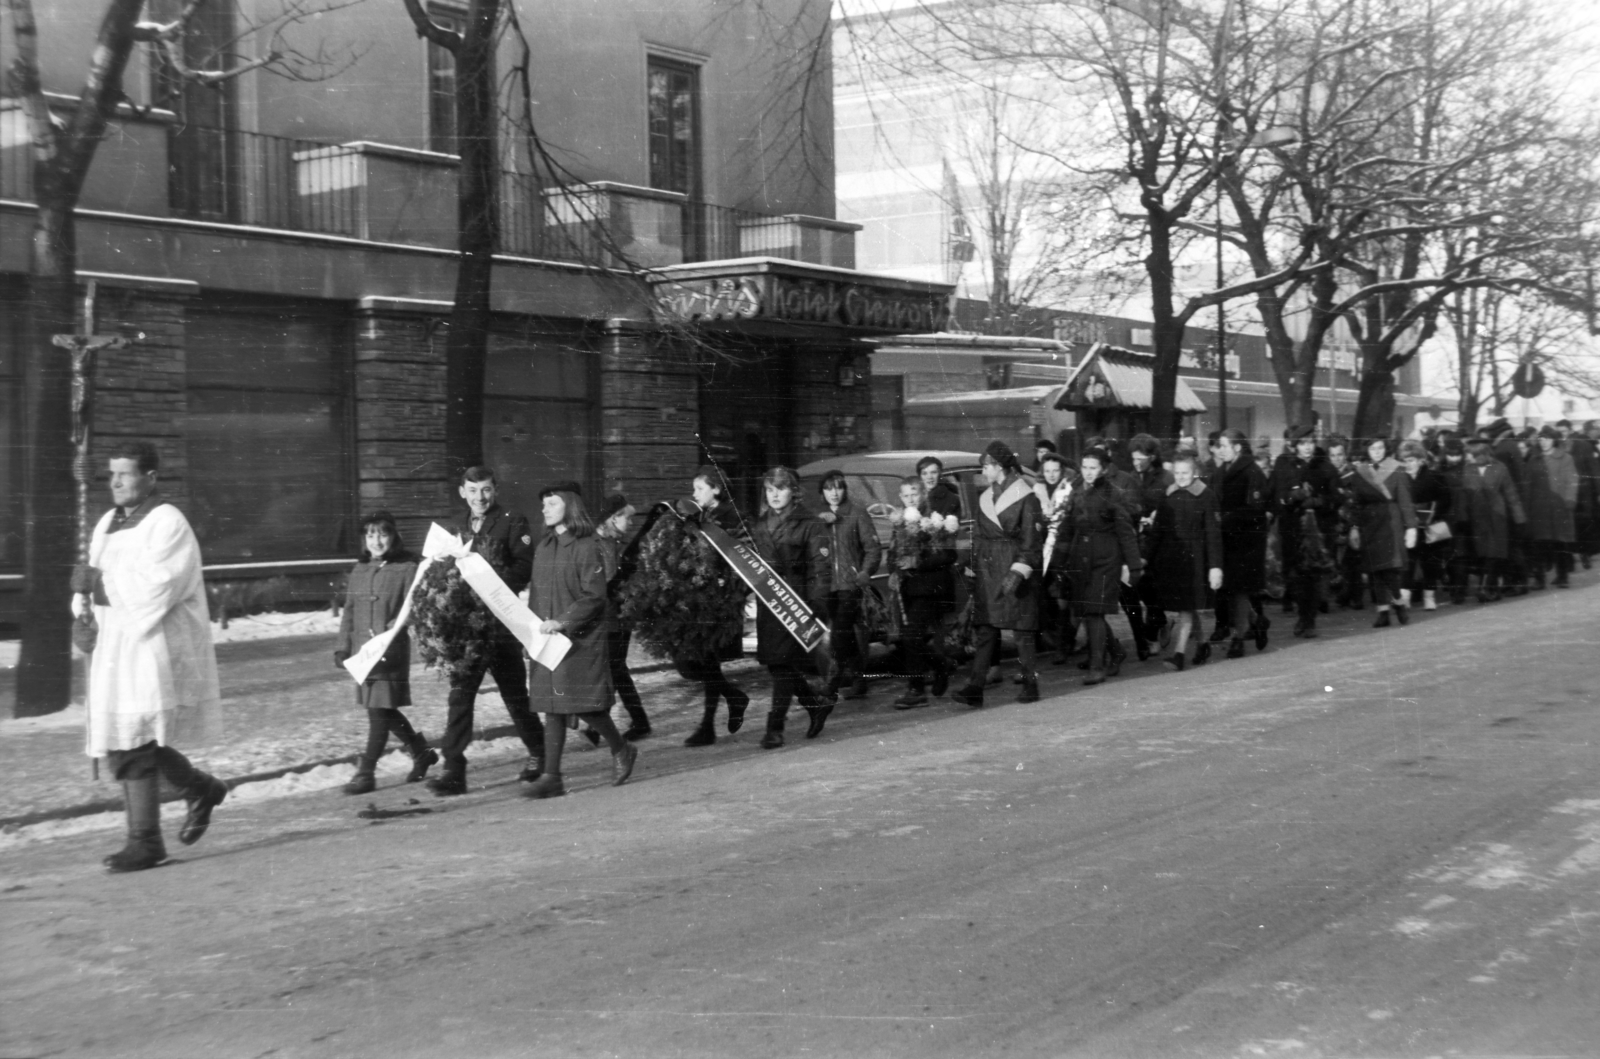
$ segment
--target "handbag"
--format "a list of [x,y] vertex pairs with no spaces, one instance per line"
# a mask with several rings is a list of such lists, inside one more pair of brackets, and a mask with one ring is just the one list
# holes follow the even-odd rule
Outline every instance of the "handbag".
[[1453,535],[1448,522],[1442,520],[1428,523],[1424,530],[1424,540],[1428,545],[1452,539]]

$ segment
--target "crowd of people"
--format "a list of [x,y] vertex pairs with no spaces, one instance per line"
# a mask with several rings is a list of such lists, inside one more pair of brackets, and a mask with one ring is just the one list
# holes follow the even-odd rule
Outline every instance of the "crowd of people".
[[[1444,433],[1423,440],[1349,439],[1292,427],[1275,459],[1234,429],[1164,447],[1152,437],[1090,438],[1075,462],[1041,442],[1030,473],[1006,442],[988,444],[970,501],[933,455],[902,481],[887,545],[840,473],[826,475],[811,498],[793,469],[774,466],[762,477],[760,510],[745,518],[716,467],[700,468],[675,512],[687,522],[747,543],[831,631],[820,648],[808,648],[774,608],[757,607],[756,658],[772,678],[762,749],[782,748],[792,705],[807,711],[806,738],[818,737],[839,698],[869,695],[866,614],[889,614],[904,691],[892,705],[914,710],[941,696],[980,708],[996,677],[1003,630],[1016,646],[1018,702],[1037,701],[1041,652],[1066,665],[1081,653],[1084,685],[1115,678],[1129,653],[1106,619],[1124,614],[1140,661],[1158,653],[1176,671],[1209,662],[1215,645],[1231,659],[1268,646],[1270,596],[1295,613],[1294,636],[1316,637],[1319,614],[1373,605],[1377,627],[1408,623],[1411,611],[1568,586],[1576,563],[1587,569],[1600,546],[1600,422],[1516,432],[1503,419],[1468,437]],[[555,667],[534,664],[506,626],[493,622],[469,663],[450,669],[446,730],[436,748],[408,723],[410,642],[403,626],[353,692],[368,732],[348,794],[374,790],[376,764],[392,735],[413,759],[408,776],[443,797],[465,793],[476,691],[491,675],[529,757],[519,776],[533,799],[563,795],[562,754],[569,728],[611,749],[613,784],[627,781],[652,724],[626,663],[630,637],[617,600],[638,565],[633,506],[615,494],[592,516],[577,482],[558,482],[541,491],[540,527],[499,505],[493,469],[471,467],[457,486],[466,513],[448,529],[539,616],[539,633],[564,635],[570,646]],[[182,513],[159,497],[155,448],[133,442],[110,456],[113,507],[96,528],[89,563],[73,573],[81,646],[92,653],[87,753],[108,759],[127,796],[128,845],[105,861],[114,873],[152,867],[166,859],[157,808],[162,777],[188,801],[180,842],[201,838],[228,788],[187,761],[174,744],[214,738],[221,718],[197,542]],[[334,662],[340,665],[400,622],[420,567],[386,511],[363,519],[363,552],[350,575]],[[672,659],[680,676],[703,686],[705,709],[686,746],[714,745],[719,704],[729,733],[740,730],[751,698],[721,668],[740,653],[742,624]],[[631,723],[620,731],[610,715],[619,696]]]

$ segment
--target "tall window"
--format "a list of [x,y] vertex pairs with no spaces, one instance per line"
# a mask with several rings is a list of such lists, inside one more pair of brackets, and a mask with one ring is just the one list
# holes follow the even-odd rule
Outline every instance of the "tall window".
[[[429,41],[428,46],[429,149],[443,153],[457,154],[456,96],[457,92],[456,57],[451,51]],[[446,29],[459,33],[465,30],[465,16],[457,10],[432,7],[428,12],[433,21]]]
[[693,199],[699,197],[700,183],[699,74],[696,67],[661,59],[651,58],[648,65],[648,104],[650,183],[655,188],[683,193]]
[[[236,222],[239,207],[238,166],[234,155],[235,99],[232,79],[208,87],[182,78],[159,50],[153,63],[153,98],[158,106],[175,111],[179,120],[169,132],[169,204],[178,216]],[[182,40],[183,62],[190,70],[225,71],[238,60],[232,49],[235,36],[232,4],[212,3],[199,5],[190,16],[190,24]],[[159,18],[177,17],[181,5],[169,0],[160,0],[151,7]]]
[[354,492],[347,405],[350,391],[347,322],[322,304],[280,302],[240,305],[231,303],[196,306],[187,318],[187,411],[185,419],[191,521],[209,563],[324,558],[350,551],[351,498]]

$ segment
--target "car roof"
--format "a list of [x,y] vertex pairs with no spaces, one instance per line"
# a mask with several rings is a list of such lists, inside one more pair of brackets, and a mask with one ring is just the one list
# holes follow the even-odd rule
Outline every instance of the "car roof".
[[857,474],[891,474],[903,477],[914,474],[917,462],[925,457],[932,456],[940,460],[946,470],[965,470],[979,466],[981,453],[957,450],[900,450],[857,454],[827,458],[808,463],[800,467],[797,472],[801,478],[812,478],[832,470]]

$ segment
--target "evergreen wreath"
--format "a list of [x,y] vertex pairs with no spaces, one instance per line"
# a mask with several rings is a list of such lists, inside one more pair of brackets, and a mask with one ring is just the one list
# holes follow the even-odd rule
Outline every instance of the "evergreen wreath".
[[416,589],[410,621],[412,635],[421,659],[428,668],[441,670],[442,675],[461,675],[485,663],[499,621],[459,572],[455,558],[437,558],[430,564]]
[[617,597],[622,623],[632,629],[639,643],[654,654],[673,659],[696,659],[721,654],[743,635],[744,585],[709,543],[697,535],[677,516],[658,517],[641,542],[636,570],[620,587]]

